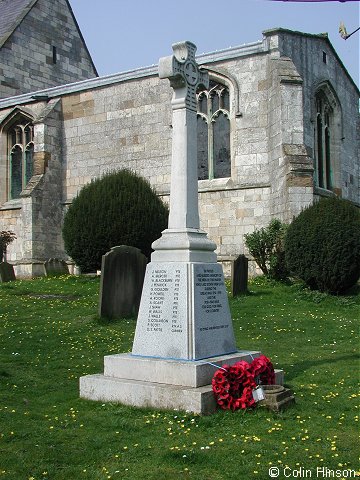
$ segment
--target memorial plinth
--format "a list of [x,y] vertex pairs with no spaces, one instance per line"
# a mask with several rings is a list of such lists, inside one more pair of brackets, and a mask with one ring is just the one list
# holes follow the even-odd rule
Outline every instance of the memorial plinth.
[[[258,356],[260,352],[237,352],[222,268],[217,262],[216,246],[200,228],[198,204],[196,112],[196,93],[198,88],[209,86],[207,74],[199,69],[195,61],[196,46],[188,41],[173,45],[174,55],[159,60],[159,78],[168,78],[173,89],[173,123],[170,204],[168,229],[162,232],[162,237],[152,244],[154,251],[146,271],[133,345],[132,353],[108,356],[104,361],[104,375],[89,375],[80,379],[80,395],[84,398],[103,401],[120,402],[128,405],[172,409],[180,409],[202,414],[215,412],[216,404],[211,385],[212,377],[219,366]],[[282,383],[281,376],[278,372],[277,383]]]
[[[239,351],[232,356],[227,355],[211,358],[211,363],[204,361],[182,361],[167,359],[155,359],[127,354],[110,355],[104,357],[104,374],[89,375],[80,378],[80,391],[83,398],[104,402],[120,403],[133,406],[175,410],[186,410],[194,413],[206,415],[215,413],[217,406],[211,385],[211,380],[218,366],[235,363],[242,360],[250,362],[261,354],[260,352],[252,351]],[[283,371],[275,370],[276,384],[280,386],[283,382]]]
[[183,360],[198,360],[236,352],[231,319],[221,265],[214,263],[171,262],[165,263],[151,262],[147,269],[132,352],[135,355]]

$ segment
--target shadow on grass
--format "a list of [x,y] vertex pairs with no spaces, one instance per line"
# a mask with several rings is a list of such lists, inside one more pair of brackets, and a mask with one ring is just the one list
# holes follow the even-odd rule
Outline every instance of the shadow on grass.
[[342,296],[350,296],[352,297],[360,295],[360,283],[358,283],[352,287],[343,294]]
[[349,365],[353,365],[355,362],[360,360],[360,354],[354,354],[350,355],[344,355],[340,357],[331,358],[319,360],[309,360],[298,362],[295,364],[282,364],[280,368],[281,368],[292,373],[286,373],[285,380],[287,382],[292,380],[298,376],[298,374],[303,373],[313,367],[324,365],[334,364],[338,362],[346,361],[349,362]]
[[332,294],[327,292],[323,292],[317,289],[312,289],[303,282],[296,282],[291,285],[294,292],[301,295],[305,296],[309,298],[313,296],[320,296],[324,299],[325,298],[345,299],[348,297],[356,297],[360,295],[360,283],[355,284],[347,290],[343,292],[336,294]]
[[125,322],[129,324],[130,323],[136,323],[136,318],[134,317],[108,317],[96,315],[94,315],[93,318],[94,320],[98,325],[107,326],[119,323],[121,323]]
[[256,292],[254,291],[248,290],[247,292],[243,292],[238,294],[239,295],[233,296],[229,295],[229,298],[233,300],[240,299],[246,297],[256,297],[267,296],[272,295],[272,292],[268,290],[257,290]]

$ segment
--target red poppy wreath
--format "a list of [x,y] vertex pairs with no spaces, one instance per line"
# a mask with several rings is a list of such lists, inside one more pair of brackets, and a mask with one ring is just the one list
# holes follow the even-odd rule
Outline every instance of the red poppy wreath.
[[225,365],[215,372],[212,381],[212,386],[215,397],[218,404],[224,410],[228,409],[235,410],[248,408],[254,406],[255,402],[252,394],[253,390],[256,386],[253,373],[250,371],[248,362],[241,361],[229,366],[230,365]]
[[254,376],[255,380],[258,385],[268,385],[275,384],[275,374],[273,365],[269,358],[264,355],[260,355],[260,356],[254,359],[250,365],[250,370]]

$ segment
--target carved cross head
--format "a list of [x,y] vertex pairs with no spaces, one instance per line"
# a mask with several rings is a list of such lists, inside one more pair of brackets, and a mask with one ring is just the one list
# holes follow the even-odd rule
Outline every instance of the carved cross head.
[[199,87],[208,88],[209,81],[207,72],[200,70],[195,59],[196,46],[188,41],[176,43],[172,45],[174,55],[161,58],[159,62],[159,78],[168,78],[174,91],[173,101],[172,102],[173,108],[187,108],[196,111],[197,106],[196,97],[196,93]]

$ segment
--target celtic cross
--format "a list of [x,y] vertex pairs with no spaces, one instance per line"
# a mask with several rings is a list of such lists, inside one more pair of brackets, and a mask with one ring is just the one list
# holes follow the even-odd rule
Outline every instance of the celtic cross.
[[162,232],[162,236],[151,245],[154,251],[151,257],[152,261],[161,262],[191,261],[208,263],[216,262],[216,244],[208,238],[205,232],[200,229],[198,197],[197,135],[197,105],[196,94],[199,87],[208,88],[208,73],[200,70],[195,59],[196,46],[189,41],[173,44],[173,56],[161,58],[159,62],[159,78],[168,79],[173,90],[172,104],[172,150],[171,167],[170,206],[168,228]]
[[159,78],[168,78],[173,89],[174,89],[173,108],[183,108],[183,106],[191,110],[196,111],[197,107],[196,96],[197,89],[200,87],[208,88],[209,81],[207,72],[201,71],[198,66],[195,59],[196,46],[188,41],[176,43],[172,45],[174,55],[167,57],[161,58],[159,64]]

